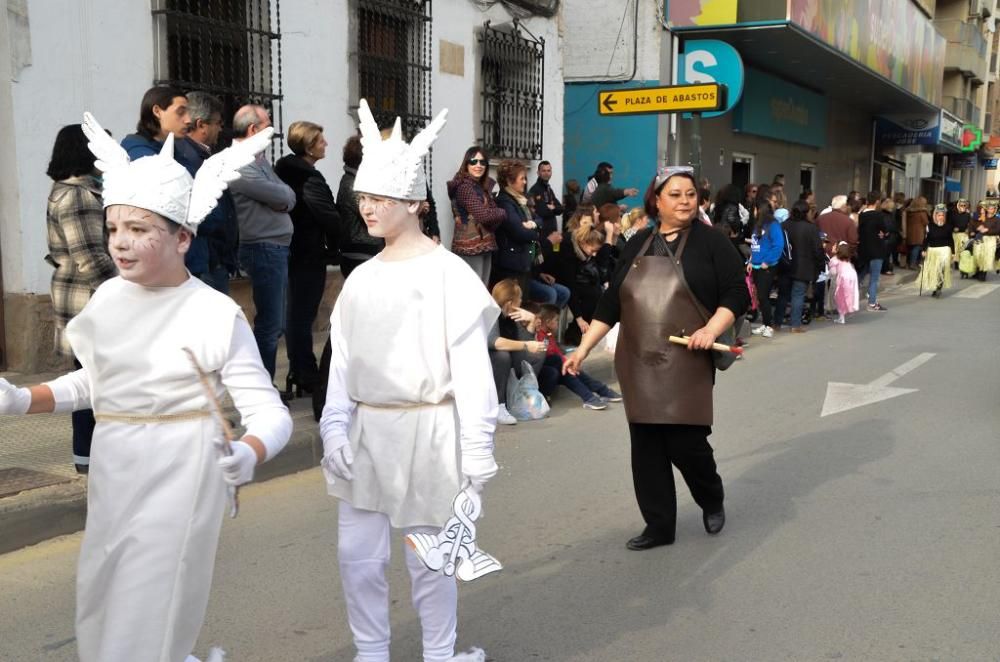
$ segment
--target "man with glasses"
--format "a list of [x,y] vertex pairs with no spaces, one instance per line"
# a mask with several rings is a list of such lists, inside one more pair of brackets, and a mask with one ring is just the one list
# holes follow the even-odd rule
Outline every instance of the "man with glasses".
[[[218,205],[201,224],[189,250],[185,257],[186,266],[193,275],[224,294],[229,294],[229,276],[236,271],[236,255],[238,232],[234,205],[229,192],[224,191]],[[187,95],[190,120],[188,134],[177,148],[187,152],[196,172],[206,159],[210,157],[218,141],[222,126],[223,103],[216,97],[205,92],[194,91]]]

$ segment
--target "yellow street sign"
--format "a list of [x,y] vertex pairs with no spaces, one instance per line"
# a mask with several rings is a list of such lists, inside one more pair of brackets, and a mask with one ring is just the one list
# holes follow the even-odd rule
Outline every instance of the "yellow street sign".
[[622,89],[599,91],[598,98],[598,112],[603,116],[661,113],[714,111],[724,107],[724,88],[719,83]]

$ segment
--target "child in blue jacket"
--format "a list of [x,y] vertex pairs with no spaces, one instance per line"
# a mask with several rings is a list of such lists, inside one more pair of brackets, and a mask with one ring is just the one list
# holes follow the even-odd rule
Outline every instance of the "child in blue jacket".
[[758,299],[758,304],[762,317],[762,325],[751,330],[752,334],[769,338],[773,336],[772,319],[773,315],[769,296],[785,245],[785,233],[772,212],[761,209],[750,239],[751,256],[748,268],[751,272]]

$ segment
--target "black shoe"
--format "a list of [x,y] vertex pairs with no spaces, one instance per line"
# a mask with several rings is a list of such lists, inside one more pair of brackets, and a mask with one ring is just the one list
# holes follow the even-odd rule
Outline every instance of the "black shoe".
[[644,533],[630,539],[625,546],[630,550],[635,551],[642,551],[661,546],[670,545],[674,542],[674,538],[666,538],[650,536]]
[[81,464],[75,464],[75,469],[77,474],[85,475],[89,473],[89,465]]
[[703,513],[703,522],[706,532],[713,535],[718,534],[723,528],[725,524],[725,512],[723,508],[720,508],[717,512],[709,514],[710,513]]

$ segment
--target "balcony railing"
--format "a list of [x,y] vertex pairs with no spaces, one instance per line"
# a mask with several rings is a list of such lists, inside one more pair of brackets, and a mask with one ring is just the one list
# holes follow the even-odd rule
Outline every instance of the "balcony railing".
[[975,23],[971,23],[958,19],[942,19],[933,21],[935,26],[948,42],[966,46],[985,60],[987,51],[987,44],[979,28]]
[[967,98],[962,97],[942,96],[943,108],[955,115],[965,122],[973,122],[974,110],[979,110],[974,107],[972,100]]

